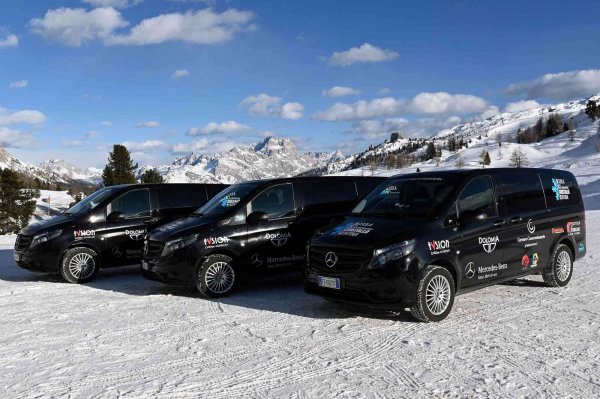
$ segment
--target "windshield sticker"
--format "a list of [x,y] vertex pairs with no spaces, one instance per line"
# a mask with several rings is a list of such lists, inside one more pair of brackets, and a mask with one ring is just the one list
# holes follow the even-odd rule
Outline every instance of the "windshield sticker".
[[76,230],[75,232],[74,230],[74,235],[75,239],[94,238],[95,238],[96,231],[94,230]]
[[553,191],[555,195],[555,199],[558,201],[564,200],[568,200],[569,198],[570,192],[570,188],[568,187],[563,179],[552,178],[552,191]]
[[146,233],[146,229],[135,229],[133,230],[125,230],[125,235],[128,235],[131,240],[135,241],[142,241]]
[[229,240],[230,239],[226,236],[221,236],[217,237],[208,237],[203,240],[205,248],[218,248],[228,246]]
[[330,235],[335,236],[342,236],[357,237],[361,235],[365,235],[370,233],[373,229],[373,223],[363,222],[355,222],[343,224],[339,226],[332,231]]
[[241,200],[241,199],[237,194],[237,192],[233,192],[231,193],[230,193],[220,200],[220,203],[221,207],[232,207],[238,204]]
[[398,190],[397,186],[393,185],[387,187],[379,194],[382,195],[387,195],[398,192]]
[[566,228],[568,234],[572,236],[581,234],[581,222],[579,221],[571,221],[567,223]]
[[450,244],[449,240],[436,240],[432,241],[429,241],[428,244],[429,249],[431,254],[434,255],[442,254],[451,252],[450,251]]
[[478,238],[479,244],[483,246],[484,251],[488,253],[492,253],[496,248],[498,241],[499,243],[499,239],[498,235],[493,237],[480,237]]
[[293,237],[292,236],[290,232],[280,232],[278,233],[272,233],[274,234],[267,233],[266,235],[266,239],[271,241],[272,244],[277,247],[281,247],[287,244],[289,238]]

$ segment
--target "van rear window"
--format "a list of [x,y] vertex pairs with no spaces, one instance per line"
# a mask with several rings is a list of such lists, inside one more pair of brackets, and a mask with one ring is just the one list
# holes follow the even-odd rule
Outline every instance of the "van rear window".
[[158,189],[158,198],[160,209],[169,209],[189,207],[198,207],[205,203],[207,200],[206,192],[204,186],[200,185],[194,186],[196,185],[180,186],[175,185],[171,186],[160,186]]
[[569,173],[557,170],[556,172],[552,171],[543,171],[540,175],[544,189],[544,191],[549,208],[558,208],[572,206],[581,204],[581,197],[579,189],[573,176]]

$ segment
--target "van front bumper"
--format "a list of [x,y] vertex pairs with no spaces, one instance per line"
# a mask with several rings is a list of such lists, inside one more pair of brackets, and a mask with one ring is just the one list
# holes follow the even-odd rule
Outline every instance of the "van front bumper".
[[174,257],[163,257],[152,260],[142,259],[142,276],[147,279],[161,282],[168,285],[191,287],[195,286],[195,274],[194,267],[183,261]]
[[17,266],[27,270],[36,272],[57,273],[59,270],[59,264],[61,252],[56,243],[46,242],[35,246],[34,248],[29,248],[23,251],[15,250],[14,253],[14,260]]

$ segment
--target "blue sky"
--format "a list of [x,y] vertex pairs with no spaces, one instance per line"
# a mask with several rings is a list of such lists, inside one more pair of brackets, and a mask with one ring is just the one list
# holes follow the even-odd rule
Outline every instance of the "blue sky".
[[233,145],[254,142],[267,135],[292,137],[302,150],[329,151],[340,148],[347,154],[383,140],[392,131],[399,130],[410,136],[427,135],[460,122],[600,92],[600,37],[597,32],[600,5],[597,1],[489,2],[465,1],[415,2],[385,1],[327,1],[69,0],[3,0],[0,6],[0,144],[25,161],[38,162],[54,156],[84,166],[103,166],[112,143],[127,143],[139,164],[162,164],[190,151],[209,152],[227,149]]

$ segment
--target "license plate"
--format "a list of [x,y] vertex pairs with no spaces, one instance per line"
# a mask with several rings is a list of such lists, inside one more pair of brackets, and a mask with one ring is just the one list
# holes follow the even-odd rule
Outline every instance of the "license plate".
[[338,278],[332,278],[328,277],[318,276],[318,285],[321,287],[329,288],[334,289],[340,289],[340,279]]
[[149,266],[147,262],[143,260],[142,261],[141,263],[142,269],[149,270]]
[[14,253],[14,260],[18,262],[19,261],[21,260],[21,255],[17,253]]

